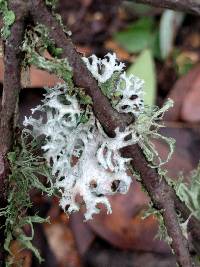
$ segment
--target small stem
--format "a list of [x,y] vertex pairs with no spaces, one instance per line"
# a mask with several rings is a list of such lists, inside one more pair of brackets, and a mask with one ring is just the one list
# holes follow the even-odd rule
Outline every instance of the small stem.
[[200,16],[200,1],[198,0],[135,0],[135,2],[145,4],[152,5],[152,6],[164,8],[177,10],[178,11],[182,11],[188,13],[192,13],[197,15]]
[[21,87],[20,78],[21,80],[21,63],[23,58],[20,47],[22,43],[24,34],[24,20],[25,14],[23,9],[19,5],[20,1],[9,1],[9,8],[14,11],[16,19],[12,26],[10,35],[4,44],[4,63],[5,67],[4,74],[3,91],[1,111],[0,122],[0,151],[4,156],[8,152],[12,145],[13,141],[13,137],[14,129],[16,125],[17,112],[18,108],[18,100],[19,94]]

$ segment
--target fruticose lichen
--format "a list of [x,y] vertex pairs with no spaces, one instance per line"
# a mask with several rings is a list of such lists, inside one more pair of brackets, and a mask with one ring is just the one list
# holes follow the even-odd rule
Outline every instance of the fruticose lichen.
[[[69,64],[66,58],[62,59],[59,58],[63,51],[61,48],[57,48],[54,41],[50,38],[48,30],[44,25],[38,24],[33,29],[27,30],[25,34],[25,38],[22,45],[22,50],[25,54],[25,58],[23,64],[23,68],[26,69],[28,65],[33,65],[40,69],[48,71],[50,73],[55,73],[58,77],[63,79],[68,85],[68,86],[72,87],[72,80],[71,82],[72,74],[72,69]],[[48,56],[47,51],[48,50],[53,57]]]
[[[9,184],[8,191],[7,206],[0,209],[0,216],[5,217],[5,236],[4,249],[10,254],[6,262],[6,266],[13,266],[14,260],[10,247],[13,240],[17,240],[20,245],[21,249],[25,248],[31,250],[41,263],[42,259],[37,248],[31,243],[34,236],[33,224],[48,222],[48,218],[43,218],[36,214],[29,216],[28,211],[32,208],[32,203],[30,195],[30,190],[37,190],[50,196],[54,193],[54,188],[52,182],[52,175],[49,168],[45,162],[44,158],[38,155],[37,151],[38,151],[37,143],[34,139],[31,141],[26,131],[24,130],[20,141],[20,145],[16,145],[13,152],[8,153],[8,158],[10,166],[10,174],[8,178]],[[46,186],[40,181],[39,177],[46,178]],[[28,227],[31,231],[28,236],[24,227]]]
[[[131,182],[131,178],[126,172],[130,159],[126,159],[120,156],[119,150],[126,146],[138,143],[153,165],[155,157],[159,158],[150,140],[151,137],[156,138],[162,138],[157,132],[160,126],[158,122],[163,113],[173,104],[169,101],[160,111],[158,108],[151,109],[144,107],[143,96],[143,81],[133,76],[128,77],[124,71],[123,73],[124,64],[118,62],[115,54],[109,54],[102,60],[98,59],[94,56],[92,56],[93,61],[90,66],[90,61],[85,58],[83,59],[91,73],[98,81],[100,88],[107,83],[105,88],[109,89],[105,93],[110,100],[114,108],[120,112],[130,112],[135,116],[136,120],[133,124],[129,125],[123,132],[116,128],[116,138],[109,138],[94,115],[90,105],[84,105],[80,104],[80,95],[77,95],[76,90],[72,92],[66,84],[59,84],[55,87],[47,90],[43,103],[32,110],[32,114],[36,115],[40,114],[38,120],[34,117],[25,118],[24,124],[26,127],[30,126],[30,133],[36,138],[43,135],[45,139],[43,147],[44,155],[56,178],[54,185],[61,194],[60,206],[69,213],[79,210],[84,202],[85,208],[85,220],[91,219],[92,215],[99,212],[98,204],[103,203],[106,207],[109,214],[111,210],[110,204],[106,195],[112,195],[117,192],[124,193],[128,191]],[[159,160],[158,165],[163,164]],[[83,203],[79,200],[81,196]],[[165,137],[165,141],[170,141]]]
[[191,174],[190,179],[190,183],[189,185],[183,182],[183,178],[180,178],[177,183],[173,183],[175,184],[175,189],[177,194],[184,203],[185,201],[185,203],[191,212],[191,215],[195,216],[199,221],[200,219],[200,162],[197,167]]
[[[93,213],[98,213],[98,208],[95,206],[99,203],[105,204],[109,212],[111,212],[111,207],[105,195],[110,194],[114,194],[113,185],[116,180],[118,184],[116,191],[123,193],[127,192],[132,179],[126,173],[126,165],[127,159],[122,159],[117,149],[127,144],[124,140],[124,133],[117,132],[117,141],[108,137],[103,130],[91,111],[86,111],[81,108],[75,96],[69,96],[67,93],[67,88],[63,83],[47,91],[43,104],[32,110],[33,114],[37,112],[46,112],[46,123],[41,116],[38,120],[31,117],[29,119],[25,118],[24,126],[32,125],[34,129],[32,133],[35,137],[45,135],[47,140],[42,148],[45,152],[44,156],[51,167],[53,175],[58,176],[54,186],[61,192],[62,196],[60,203],[63,209],[67,208],[68,212],[76,211],[80,209],[80,205],[75,201],[78,195],[82,196],[86,207],[85,219],[90,219]],[[81,123],[83,116],[87,116],[87,122]]]

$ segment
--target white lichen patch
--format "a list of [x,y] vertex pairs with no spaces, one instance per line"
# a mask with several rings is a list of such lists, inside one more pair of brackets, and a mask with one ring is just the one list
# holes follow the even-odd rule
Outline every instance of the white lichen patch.
[[124,73],[120,75],[120,78],[118,83],[117,84],[116,92],[120,94],[121,98],[115,107],[119,112],[131,113],[137,116],[144,110],[144,92],[143,88],[144,84],[144,81],[133,75],[127,76],[125,72]]
[[[97,80],[101,89],[111,102],[112,106],[120,112],[132,113],[135,117],[135,122],[131,124],[122,132],[117,128],[115,138],[108,137],[95,117],[89,103],[79,101],[82,94],[77,95],[71,88],[69,89],[66,84],[59,84],[54,88],[48,89],[42,104],[33,109],[32,113],[36,115],[42,112],[46,117],[46,121],[42,115],[37,119],[32,117],[26,118],[23,125],[32,127],[31,134],[36,138],[40,136],[45,136],[45,142],[42,148],[44,151],[44,156],[52,170],[52,173],[56,178],[54,185],[57,188],[61,195],[60,205],[65,211],[70,212],[78,211],[84,204],[85,208],[85,220],[91,219],[92,215],[99,212],[99,204],[104,204],[109,214],[112,211],[107,196],[115,194],[116,192],[125,193],[129,190],[131,179],[126,172],[130,159],[122,158],[120,154],[120,149],[129,145],[138,144],[141,148],[152,167],[159,166],[168,161],[173,151],[173,140],[169,138],[164,137],[158,132],[161,125],[160,120],[167,109],[172,105],[172,101],[168,101],[161,109],[155,108],[148,108],[144,106],[143,97],[143,81],[133,75],[128,77],[125,72],[122,73],[125,64],[118,62],[115,54],[108,54],[102,60],[93,55],[90,59],[83,58],[88,68]],[[166,160],[161,160],[151,140],[154,139],[161,139],[169,144],[169,153]]]
[[119,71],[117,72],[121,72],[124,69],[125,65],[126,64],[117,61],[117,58],[115,53],[112,54],[108,53],[109,54],[105,55],[104,59],[100,59],[95,56],[97,55],[93,55],[88,58],[84,57],[82,58],[86,65],[88,69],[92,74],[98,82],[103,83],[110,79],[114,72]]
[[118,152],[120,148],[125,146],[131,141],[124,141],[124,137],[129,133],[124,133],[116,132],[116,138],[109,138],[104,132],[99,123],[94,117],[93,113],[88,112],[88,121],[82,124],[81,119],[86,110],[81,109],[75,96],[68,96],[66,85],[61,84],[52,89],[48,89],[42,104],[32,110],[33,115],[44,111],[46,115],[46,121],[42,116],[36,119],[31,116],[30,118],[25,118],[24,126],[32,126],[32,133],[34,137],[45,135],[45,144],[42,148],[44,151],[44,156],[52,170],[52,172],[56,177],[55,187],[60,191],[61,195],[60,204],[64,210],[70,212],[77,211],[81,208],[81,204],[76,201],[77,196],[81,196],[86,207],[85,220],[91,219],[93,214],[100,212],[96,204],[103,203],[110,214],[111,208],[108,200],[106,196],[111,195],[117,192],[126,193],[129,188],[132,179],[126,173],[126,164],[130,161],[127,159],[123,159]]
[[144,92],[143,88],[144,84],[144,81],[133,75],[127,76],[126,72],[122,72],[125,66],[125,64],[118,62],[117,58],[115,53],[111,54],[109,53],[103,58],[105,59],[100,59],[93,55],[88,58],[84,57],[82,58],[86,65],[88,69],[94,77],[98,82],[100,86],[112,79],[113,76],[117,73],[120,75],[117,81],[114,85],[110,84],[114,87],[112,88],[108,88],[108,90],[111,95],[106,95],[112,100],[112,98],[116,100],[113,103],[113,107],[121,113],[131,113],[135,116],[137,116],[143,111],[144,107]]

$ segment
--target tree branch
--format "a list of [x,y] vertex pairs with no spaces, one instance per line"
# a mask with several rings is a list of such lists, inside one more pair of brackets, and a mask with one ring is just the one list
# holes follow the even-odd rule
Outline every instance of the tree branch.
[[73,75],[74,83],[79,87],[84,88],[85,92],[92,98],[94,107],[95,107],[94,112],[97,118],[101,118],[102,125],[107,133],[111,136],[115,136],[115,129],[118,127],[123,128],[129,123],[133,120],[132,116],[124,114],[120,117],[117,111],[112,108],[110,103],[107,99],[99,89],[96,80],[92,77],[90,72],[89,72],[77,51],[75,50],[74,46],[71,41],[66,35],[63,31],[60,25],[48,10],[45,5],[43,1],[39,0],[32,0],[32,5],[31,12],[36,22],[45,25],[49,30],[49,34],[50,38],[54,40],[57,46],[58,47],[63,48],[63,52],[62,57],[66,57],[70,65],[73,69]]
[[[5,67],[4,76],[3,90],[2,105],[0,105],[0,208],[5,208],[7,201],[6,190],[7,192],[7,180],[9,172],[9,165],[6,158],[6,153],[10,150],[13,143],[14,127],[15,129],[16,124],[18,105],[18,97],[21,86],[20,82],[21,74],[21,70],[22,54],[20,48],[20,46],[23,40],[24,32],[24,20],[28,10],[24,3],[18,0],[9,1],[9,9],[14,11],[15,15],[15,21],[11,28],[11,32],[9,37],[4,43],[4,63]],[[0,217],[0,224],[1,227],[0,232],[0,266],[4,266],[5,260],[5,255],[3,247],[5,238],[4,233],[4,229],[3,227],[5,218]]]
[[[161,211],[163,215],[164,222],[167,229],[169,235],[172,239],[172,243],[171,245],[177,257],[177,260],[180,266],[192,266],[189,254],[188,245],[181,231],[176,212],[175,202],[174,199],[178,202],[180,201],[171,187],[167,184],[166,180],[160,177],[159,176],[156,169],[150,168],[140,148],[136,145],[122,148],[121,152],[124,157],[132,158],[132,167],[139,172],[142,182],[148,193],[155,208]],[[184,208],[188,211],[186,207]],[[188,215],[186,219],[190,216]]]
[[[66,37],[59,24],[46,7],[42,0],[32,0],[31,12],[34,19],[35,23],[40,23],[46,26],[49,30],[50,37],[55,41],[57,47],[63,48],[63,52],[62,57],[67,57],[68,60],[73,69],[73,78],[76,86],[83,88],[88,95],[90,95],[93,101],[93,108],[96,116],[107,133],[111,136],[115,136],[115,130],[117,127],[122,128],[126,127],[130,123],[131,119],[129,116],[120,114],[113,109],[108,100],[101,92],[95,80],[90,74],[77,51],[75,49],[69,37]],[[144,185],[151,198],[152,201],[155,207],[163,213],[163,218],[169,234],[173,241],[172,246],[177,257],[178,264],[183,267],[191,267],[192,265],[188,249],[188,245],[182,233],[175,210],[174,196],[177,202],[180,201],[172,189],[166,182],[165,180],[160,178],[156,170],[149,167],[148,163],[141,150],[138,145],[134,145],[122,149],[121,152],[124,157],[131,157],[134,169],[140,173]]]
[[163,8],[171,9],[188,13],[192,13],[198,15],[200,15],[200,1],[198,0],[135,0],[136,3],[141,3]]
[[23,40],[24,32],[24,20],[26,13],[27,8],[24,7],[24,3],[19,0],[13,0],[9,2],[9,8],[14,11],[15,15],[15,21],[11,28],[11,33],[7,40],[5,41],[4,46],[4,63],[5,67],[4,74],[3,93],[2,102],[0,122],[0,151],[4,156],[8,152],[12,144],[13,140],[13,130],[16,125],[16,121],[18,105],[18,98],[21,87],[20,78],[21,80],[21,69],[22,55],[21,51],[20,46]]

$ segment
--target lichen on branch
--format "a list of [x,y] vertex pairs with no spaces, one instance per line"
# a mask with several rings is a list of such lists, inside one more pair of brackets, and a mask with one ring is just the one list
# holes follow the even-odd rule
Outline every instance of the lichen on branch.
[[[49,36],[48,29],[42,25],[39,24],[33,28],[26,31],[25,38],[22,47],[22,51],[25,52],[25,57],[23,65],[24,69],[25,68],[30,65],[33,65],[40,69],[48,71],[50,73],[54,73],[60,78],[61,78],[66,82],[71,85],[72,69],[69,64],[66,58],[60,60],[59,57],[63,50],[56,47],[54,42]],[[52,57],[45,55],[45,51],[47,55],[47,51],[49,51]]]
[[[8,178],[9,185],[8,189],[7,206],[3,208],[0,208],[0,216],[5,217],[5,237],[4,248],[10,255],[7,259],[7,266],[12,266],[13,262],[12,254],[10,250],[10,246],[13,240],[17,240],[20,244],[21,248],[27,248],[33,252],[40,262],[42,261],[40,254],[36,247],[33,246],[31,242],[34,236],[33,223],[42,223],[50,221],[46,218],[42,218],[36,214],[31,216],[27,214],[28,210],[32,207],[32,202],[30,196],[31,190],[36,189],[50,196],[54,193],[54,189],[52,185],[53,178],[49,168],[45,163],[44,159],[38,155],[38,143],[34,138],[31,142],[28,133],[24,130],[21,137],[20,144],[15,145],[14,151],[8,153],[8,158],[10,166],[10,174]],[[31,235],[27,235],[23,228],[26,226],[30,227]],[[40,177],[46,178],[47,187],[40,181]]]
[[[151,156],[152,166],[157,159],[160,160],[159,165],[162,163],[150,139],[153,138],[160,138],[170,143],[168,139],[161,136],[158,131],[161,126],[158,122],[164,113],[171,105],[170,101],[160,110],[157,108],[151,109],[143,106],[143,82],[134,76],[128,77],[123,71],[124,64],[117,62],[116,55],[108,54],[109,60],[105,59],[101,60],[96,58],[91,68],[91,72],[98,80],[100,87],[117,73],[118,77],[115,84],[111,83],[106,93],[114,108],[118,110],[119,106],[127,105],[132,112],[136,117],[136,121],[130,125],[123,131],[116,129],[114,139],[107,136],[98,120],[94,115],[90,104],[82,105],[80,97],[75,90],[69,90],[68,86],[64,84],[59,84],[54,88],[48,89],[42,104],[32,110],[33,115],[40,114],[39,120],[33,117],[25,118],[24,126],[31,126],[31,133],[35,138],[45,135],[45,143],[42,147],[46,159],[49,165],[52,169],[52,174],[58,177],[54,185],[61,192],[61,197],[60,204],[65,211],[71,212],[78,211],[84,202],[86,208],[85,217],[86,220],[91,219],[92,215],[99,212],[97,205],[102,202],[106,207],[110,214],[111,208],[106,195],[112,195],[117,192],[126,193],[129,188],[132,179],[127,174],[127,170],[131,159],[126,159],[121,156],[119,150],[130,145],[137,144],[141,147],[146,155]],[[104,65],[104,69],[103,73],[99,73],[96,64]],[[83,203],[77,200],[79,195],[83,198]],[[42,112],[46,116],[46,120],[41,116]],[[171,148],[168,158],[170,157],[173,149]],[[89,61],[84,60],[89,67]],[[104,71],[109,71],[106,75]],[[133,94],[134,98],[130,99]]]

